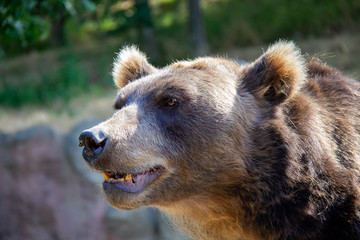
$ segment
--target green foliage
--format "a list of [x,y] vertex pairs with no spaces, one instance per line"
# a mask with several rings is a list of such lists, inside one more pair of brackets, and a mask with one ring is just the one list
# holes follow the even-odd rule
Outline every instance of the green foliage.
[[[151,29],[155,34],[157,56],[151,55],[151,51],[147,51],[151,61],[157,65],[163,65],[174,59],[191,57],[191,50],[189,34],[187,0],[162,0],[156,1],[130,0],[0,0],[0,56],[6,61],[12,56],[20,55],[31,50],[48,49],[63,44],[67,54],[54,53],[57,60],[54,65],[40,60],[36,62],[37,66],[45,65],[44,69],[35,70],[30,67],[26,70],[38,72],[34,75],[28,74],[15,74],[5,71],[9,76],[1,72],[0,81],[0,104],[11,107],[16,107],[28,104],[45,104],[60,99],[65,102],[74,96],[112,86],[110,74],[111,62],[115,52],[124,44],[136,44],[143,50],[148,39],[144,35],[144,28]],[[325,36],[330,36],[341,31],[356,32],[360,27],[360,0],[347,0],[202,0],[202,7],[207,39],[210,47],[214,51],[274,41],[280,38],[296,39]],[[97,46],[95,51],[82,50],[71,53],[73,49],[84,49],[84,45]],[[17,72],[22,73],[26,67],[19,61]],[[116,43],[108,47],[107,39],[113,39]]]
[[[97,70],[103,71],[104,67],[103,65],[101,69],[93,69],[92,72],[81,66],[78,57],[75,55],[67,55],[60,56],[59,62],[62,64],[55,72],[45,72],[45,74],[38,76],[38,78],[23,79],[19,82],[13,81],[4,81],[0,86],[0,101],[2,106],[13,107],[20,107],[26,104],[45,105],[50,104],[55,100],[66,103],[75,96],[86,92],[88,93],[95,92],[99,93],[99,89],[112,84],[110,77],[104,77],[99,79],[105,79],[101,82],[93,83],[88,82],[91,78],[90,73],[97,73]],[[100,74],[104,74],[104,72],[100,72]],[[98,85],[104,86],[101,88]]]
[[[7,53],[18,53],[26,49],[47,47],[52,38],[65,38],[63,42],[69,39],[79,42],[110,35],[119,37],[119,41],[140,44],[143,37],[140,33],[140,28],[146,26],[154,29],[160,50],[167,53],[169,43],[178,45],[180,49],[189,49],[187,0],[162,0],[158,1],[134,0],[108,0],[104,1],[94,0],[2,0],[0,4],[0,48]],[[330,36],[334,33],[345,29],[355,31],[360,28],[360,1],[347,0],[222,0],[202,0],[202,7],[204,18],[207,38],[212,49],[219,49],[223,47],[240,46],[256,43],[273,41],[280,38]],[[62,17],[66,24],[65,33],[60,32],[56,36],[55,25]]]
[[[62,26],[67,18],[74,16],[79,12],[86,11],[94,11],[96,8],[94,3],[90,0],[84,0],[80,1],[72,0],[49,0],[45,1],[39,0],[1,0],[0,5],[0,49],[3,49],[2,52],[6,51],[12,53],[18,53],[29,47],[39,46],[49,40],[50,36],[55,28],[54,25],[57,24],[57,27],[63,28],[65,26]],[[55,36],[61,38],[64,36]]]
[[204,14],[205,24],[207,31],[207,36],[211,46],[216,49],[226,47],[239,46],[264,42],[274,41],[280,38],[299,38],[308,37],[331,36],[335,33],[345,30],[350,31],[357,31],[360,26],[360,1],[344,0],[259,0],[255,1],[249,0],[228,0],[208,3],[204,7]]
[[16,45],[20,45],[21,47],[25,47],[30,44],[32,44],[37,41],[44,39],[48,33],[49,27],[48,23],[38,15],[33,14],[38,11],[35,1],[27,1],[19,0],[7,1],[5,0],[0,2],[0,16],[1,22],[0,27],[3,29],[0,31],[1,43],[2,47],[11,48],[16,48]]

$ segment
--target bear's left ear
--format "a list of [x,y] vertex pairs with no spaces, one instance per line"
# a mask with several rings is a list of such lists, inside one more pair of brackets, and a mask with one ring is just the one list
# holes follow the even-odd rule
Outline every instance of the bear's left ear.
[[271,104],[274,105],[278,104],[291,97],[301,86],[306,79],[306,70],[304,58],[302,57],[299,49],[291,42],[281,41],[269,47],[267,51],[258,59],[247,67],[243,76],[242,83],[243,87],[257,98],[262,99]]
[[118,54],[116,59],[115,59],[113,68],[112,73],[113,79],[116,85],[121,88],[130,82],[150,74],[155,72],[158,70],[148,62],[146,56],[135,47],[131,45],[130,47],[126,47],[121,50]]

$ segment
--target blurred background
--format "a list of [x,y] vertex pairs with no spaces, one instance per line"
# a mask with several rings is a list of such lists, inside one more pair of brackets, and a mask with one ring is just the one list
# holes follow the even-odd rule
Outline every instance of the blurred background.
[[88,171],[83,164],[77,138],[81,131],[109,117],[113,112],[112,107],[116,92],[111,77],[112,61],[123,45],[136,45],[147,54],[151,63],[160,67],[179,59],[187,59],[205,55],[224,56],[242,61],[254,61],[270,44],[279,39],[294,40],[307,58],[314,55],[330,65],[337,67],[347,75],[359,79],[360,67],[360,0],[137,0],[0,0],[0,239],[174,239],[188,239],[169,225],[169,221],[154,209],[144,208],[134,211],[122,211],[111,208],[102,198],[99,185],[102,181],[101,177]]

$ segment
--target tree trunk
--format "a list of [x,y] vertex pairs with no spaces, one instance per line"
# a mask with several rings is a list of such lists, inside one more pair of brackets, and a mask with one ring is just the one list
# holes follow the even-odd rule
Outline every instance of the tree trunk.
[[158,59],[159,55],[155,37],[154,28],[151,16],[151,11],[148,0],[135,0],[135,6],[137,10],[137,14],[136,18],[137,20],[137,24],[136,24],[140,32],[141,40],[141,44],[149,55],[155,59]]
[[50,39],[51,45],[56,46],[60,46],[64,44],[65,42],[64,27],[65,29],[66,15],[65,10],[62,8],[60,8],[58,14],[58,16],[55,16],[52,20],[51,24],[51,28]]
[[189,0],[188,2],[189,16],[189,26],[192,45],[193,49],[196,56],[202,56],[207,54],[208,52],[208,47],[205,36],[200,5],[200,0]]

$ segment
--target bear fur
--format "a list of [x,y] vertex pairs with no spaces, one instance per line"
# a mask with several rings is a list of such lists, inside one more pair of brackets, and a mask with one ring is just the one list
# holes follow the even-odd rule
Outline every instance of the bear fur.
[[281,41],[269,47],[265,53],[252,63],[241,65],[229,59],[207,57],[199,58],[192,61],[180,61],[159,69],[148,63],[146,56],[134,47],[125,47],[119,54],[114,64],[113,73],[114,80],[119,89],[115,105],[116,110],[112,118],[86,131],[102,136],[101,153],[95,157],[91,151],[97,152],[101,145],[82,139],[80,145],[85,146],[83,155],[89,167],[109,177],[131,174],[144,177],[146,184],[138,188],[120,188],[106,179],[103,186],[104,196],[111,205],[120,209],[132,209],[144,206],[154,206],[169,215],[176,224],[195,239],[360,239],[360,84],[317,60],[305,61],[299,50],[292,42]]

